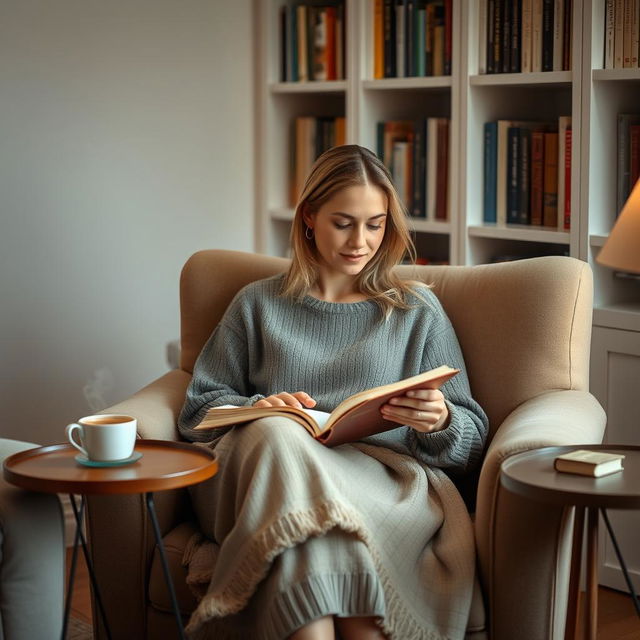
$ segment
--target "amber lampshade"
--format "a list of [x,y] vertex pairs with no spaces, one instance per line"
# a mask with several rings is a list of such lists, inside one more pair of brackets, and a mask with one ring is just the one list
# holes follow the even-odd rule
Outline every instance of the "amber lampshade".
[[640,273],[640,180],[638,180],[618,217],[614,226],[610,233],[608,238],[596,258],[597,262],[601,264],[623,272],[632,273]]

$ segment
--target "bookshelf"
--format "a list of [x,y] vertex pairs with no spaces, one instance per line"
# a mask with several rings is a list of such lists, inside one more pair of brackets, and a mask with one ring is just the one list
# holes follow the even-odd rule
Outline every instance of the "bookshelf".
[[[617,216],[616,201],[617,113],[640,113],[640,68],[605,68],[605,12],[608,0],[573,0],[571,19],[571,69],[487,74],[480,40],[486,37],[487,28],[479,26],[488,2],[452,0],[451,22],[451,74],[441,76],[374,78],[373,34],[374,0],[345,0],[346,28],[346,78],[340,81],[295,83],[279,81],[278,11],[286,0],[256,0],[257,59],[257,208],[256,223],[257,251],[286,256],[293,210],[288,202],[289,140],[291,120],[298,115],[346,116],[346,143],[357,143],[376,150],[376,122],[424,117],[450,117],[449,186],[449,216],[445,222],[411,218],[419,255],[456,264],[482,264],[500,256],[569,255],[588,262],[594,271],[594,321],[592,355],[592,390],[609,413],[608,441],[640,445],[636,423],[627,417],[640,415],[640,395],[636,384],[640,377],[640,281],[617,277],[594,261]],[[571,177],[571,226],[569,230],[522,225],[486,224],[483,217],[483,123],[497,119],[554,120],[563,114],[572,117]],[[604,566],[603,583],[620,588],[619,570]],[[619,380],[636,380],[633,394]],[[623,522],[627,530],[637,530],[640,523]]]

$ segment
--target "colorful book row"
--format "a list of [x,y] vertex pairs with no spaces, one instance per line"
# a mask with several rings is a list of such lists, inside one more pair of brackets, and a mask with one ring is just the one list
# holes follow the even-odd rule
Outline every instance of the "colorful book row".
[[479,73],[521,73],[570,70],[572,53],[572,22],[573,0],[478,0],[480,15],[479,59],[480,63]]
[[638,68],[640,57],[640,0],[605,0],[604,19],[605,24],[604,43],[604,58],[603,65],[605,69],[632,68]]
[[373,4],[373,79],[397,77],[417,77],[451,75],[452,39],[452,0],[371,0]]
[[280,7],[281,55],[280,79],[284,82],[295,82],[340,80],[345,78],[345,18],[344,3],[340,2],[331,5],[323,6],[307,4],[287,5]]
[[295,206],[301,193],[305,181],[315,160],[325,151],[335,146],[345,145],[346,139],[346,119],[342,117],[299,117],[294,120],[291,142],[291,165],[290,169],[291,183],[290,202],[291,206]]
[[377,126],[377,154],[390,171],[400,198],[411,216],[431,220],[445,220],[449,218],[448,207],[449,119],[431,117],[412,121],[395,121],[379,122]]
[[485,223],[501,225],[510,224],[541,226],[563,231],[569,230],[571,225],[571,116],[560,116],[556,122],[540,122],[501,120],[484,123],[484,170],[483,219]]

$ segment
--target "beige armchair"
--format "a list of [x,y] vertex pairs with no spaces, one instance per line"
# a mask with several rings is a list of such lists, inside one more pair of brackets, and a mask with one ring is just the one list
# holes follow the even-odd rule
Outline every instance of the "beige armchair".
[[[532,502],[508,493],[499,483],[499,464],[511,454],[536,447],[601,442],[605,426],[605,413],[588,390],[588,377],[592,300],[592,275],[588,265],[573,258],[547,257],[508,263],[470,267],[400,266],[403,273],[433,284],[460,338],[474,395],[489,415],[492,431],[479,478],[472,478],[465,489],[476,497],[475,522],[480,583],[469,626],[469,638],[548,640],[563,637],[573,511]],[[88,504],[88,529],[92,554],[114,638],[175,638],[169,598],[141,496],[90,497]],[[139,419],[139,435],[144,438],[177,439],[176,421],[197,355],[236,291],[248,282],[285,270],[287,260],[237,252],[211,250],[197,253],[186,263],[181,276],[181,365],[125,401],[104,411],[132,414]],[[181,608],[186,619],[196,604],[185,583],[186,570],[180,565],[186,543],[196,528],[186,491],[157,493],[156,504]]]

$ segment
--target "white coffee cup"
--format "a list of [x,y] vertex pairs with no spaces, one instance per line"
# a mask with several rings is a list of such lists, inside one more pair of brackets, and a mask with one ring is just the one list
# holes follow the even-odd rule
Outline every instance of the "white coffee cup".
[[[90,460],[102,462],[124,460],[132,456],[135,443],[137,427],[137,420],[131,416],[111,414],[89,416],[82,418],[76,423],[69,424],[66,428],[66,433],[70,443]],[[79,441],[73,436],[77,430]]]

